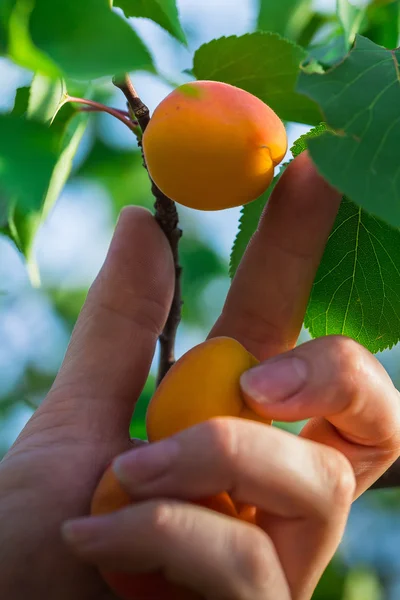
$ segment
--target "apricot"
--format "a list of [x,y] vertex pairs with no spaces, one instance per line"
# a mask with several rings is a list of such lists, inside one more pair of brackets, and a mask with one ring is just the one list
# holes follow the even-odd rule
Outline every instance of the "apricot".
[[146,427],[149,441],[154,442],[170,436],[182,430],[212,418],[222,416],[237,417],[266,422],[246,406],[242,395],[239,381],[242,373],[258,364],[257,360],[236,340],[226,337],[218,337],[206,341],[190,350],[176,362],[164,378],[149,403],[146,416]]
[[[149,441],[155,442],[201,422],[220,416],[232,416],[264,422],[270,424],[251,411],[244,403],[239,382],[242,373],[259,363],[239,342],[227,337],[220,337],[211,339],[193,348],[177,361],[164,378],[150,401],[146,417],[146,425]],[[161,573],[133,574],[103,572],[102,576],[114,592],[123,600],[196,600],[198,596],[184,587],[169,583]],[[92,499],[91,513],[95,515],[102,514],[118,510],[132,502],[131,498],[120,485],[110,467],[104,473]],[[238,518],[253,523],[256,519],[256,508],[243,504],[235,504],[227,493],[223,492],[212,497],[197,499],[195,503],[234,518]]]
[[287,151],[287,137],[283,123],[272,109],[255,96],[239,88],[225,83],[210,81],[196,81],[179,86],[158,105],[143,135],[143,150],[151,178],[163,193],[174,201],[191,208],[211,211],[243,205],[259,197],[269,187],[274,175],[274,168],[281,162]]

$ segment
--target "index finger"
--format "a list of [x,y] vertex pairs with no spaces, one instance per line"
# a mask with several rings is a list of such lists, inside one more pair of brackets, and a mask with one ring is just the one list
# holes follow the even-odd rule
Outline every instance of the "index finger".
[[341,194],[332,188],[317,172],[308,154],[304,152],[291,163],[275,188],[261,218],[259,226],[249,244],[233,282],[221,315],[209,336],[228,336],[236,339],[258,358],[262,360],[294,347],[301,329],[312,285],[341,201]]

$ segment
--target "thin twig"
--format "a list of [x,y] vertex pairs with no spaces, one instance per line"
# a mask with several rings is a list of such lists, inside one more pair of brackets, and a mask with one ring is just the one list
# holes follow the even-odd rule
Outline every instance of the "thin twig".
[[134,133],[137,126],[130,118],[126,118],[124,114],[120,110],[112,108],[97,102],[90,100],[76,97],[66,96],[64,103],[68,102],[82,104],[94,110],[112,115],[127,126]]
[[[152,192],[156,200],[155,205],[155,218],[166,236],[170,245],[174,261],[175,275],[175,286],[174,295],[167,321],[159,338],[160,346],[160,355],[157,382],[157,386],[175,362],[175,342],[177,330],[181,319],[182,300],[181,295],[181,277],[182,269],[179,264],[179,256],[178,247],[182,232],[179,226],[179,219],[175,203],[164,194],[160,190],[152,180]],[[130,110],[139,123],[143,133],[150,121],[150,115],[148,107],[141,101],[129,77],[125,75],[121,80],[113,79],[114,85],[120,89],[126,97]],[[138,144],[143,153],[142,141],[138,139]],[[147,168],[145,158],[143,154],[143,164]]]
[[373,484],[370,489],[384,489],[395,488],[400,487],[400,458],[378,479],[378,481]]
[[[80,110],[83,112],[104,112],[104,111],[103,107],[102,109],[96,107],[90,106],[83,106]],[[119,109],[113,108],[112,109],[115,113],[119,113],[121,116],[130,118],[130,112]]]

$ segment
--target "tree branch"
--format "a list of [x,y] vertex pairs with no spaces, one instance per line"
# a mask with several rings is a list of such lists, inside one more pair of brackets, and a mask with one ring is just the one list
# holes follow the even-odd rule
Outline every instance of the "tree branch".
[[[175,286],[174,295],[169,315],[163,331],[159,337],[160,347],[160,356],[157,380],[157,386],[175,362],[175,342],[177,330],[181,319],[182,300],[181,295],[181,274],[182,270],[179,263],[179,256],[178,247],[182,232],[179,226],[179,219],[175,203],[164,194],[160,190],[152,180],[152,192],[155,198],[155,218],[168,240],[173,256],[175,272]],[[148,108],[140,99],[129,77],[126,75],[120,80],[114,78],[113,82],[123,93],[127,100],[130,111],[139,124],[143,133],[150,121],[150,113]],[[138,139],[138,144],[142,151],[144,167],[147,167],[143,152],[142,141]]]
[[384,489],[400,487],[400,458],[379,478],[379,480],[372,485],[370,489]]

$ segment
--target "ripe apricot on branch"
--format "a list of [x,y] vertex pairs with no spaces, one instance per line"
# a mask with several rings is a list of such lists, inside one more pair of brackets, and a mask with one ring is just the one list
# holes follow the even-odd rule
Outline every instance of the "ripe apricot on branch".
[[[260,418],[245,405],[240,388],[240,375],[259,363],[239,342],[227,337],[211,339],[193,348],[177,361],[164,378],[150,401],[146,418],[147,433],[150,442],[155,442],[172,435],[182,430],[215,417],[231,416],[271,423]],[[166,600],[196,600],[198,596],[185,588],[170,583],[159,573],[134,574],[102,572],[103,577],[113,591],[123,600],[153,600],[160,597]],[[119,483],[110,466],[103,475],[92,499],[91,514],[98,515],[118,510],[131,503],[131,499]],[[215,496],[196,500],[195,503],[220,513],[250,522],[255,522],[256,515],[254,507],[235,504],[225,491]]]
[[143,136],[143,148],[147,165],[151,178],[165,195],[182,205],[201,210],[217,210],[245,204],[259,197],[269,187],[274,175],[274,168],[282,161],[287,149],[287,138],[284,125],[274,111],[258,98],[239,88],[223,83],[211,81],[197,81],[180,86],[167,96],[157,107]]

